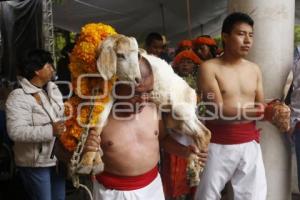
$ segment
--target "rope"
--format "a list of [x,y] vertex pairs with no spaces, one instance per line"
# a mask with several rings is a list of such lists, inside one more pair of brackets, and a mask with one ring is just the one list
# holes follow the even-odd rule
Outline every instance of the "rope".
[[93,200],[93,196],[91,192],[88,187],[82,184],[79,184],[79,187],[83,187],[81,188],[85,189],[89,196],[90,200]]
[[[91,200],[93,200],[93,197],[91,192],[88,187],[80,183],[79,177],[77,173],[78,165],[79,165],[81,156],[83,151],[84,145],[88,136],[90,126],[87,126],[84,128],[75,150],[70,161],[70,177],[72,178],[72,182],[75,188],[79,188],[80,187],[84,188],[87,192]],[[94,110],[94,106],[95,98],[92,98],[90,101],[90,110],[88,118],[88,122],[93,118],[92,114]],[[94,96],[99,93],[99,88],[94,88],[92,91],[92,95]]]

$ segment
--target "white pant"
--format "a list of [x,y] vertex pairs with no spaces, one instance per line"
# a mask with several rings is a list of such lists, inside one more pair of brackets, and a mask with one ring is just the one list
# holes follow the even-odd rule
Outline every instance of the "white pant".
[[219,200],[221,197],[220,193],[226,184],[230,179],[234,192],[234,200],[265,200],[267,193],[267,187],[265,174],[260,145],[255,141],[251,141],[251,142],[234,145],[224,145],[212,143],[209,146],[208,159],[204,170],[201,176],[200,184],[197,189],[195,200]]
[[95,180],[93,184],[93,194],[94,200],[165,200],[164,196],[162,184],[160,175],[158,174],[156,178],[148,185],[143,188],[135,190],[125,191],[106,189],[103,185],[98,183],[99,182]]

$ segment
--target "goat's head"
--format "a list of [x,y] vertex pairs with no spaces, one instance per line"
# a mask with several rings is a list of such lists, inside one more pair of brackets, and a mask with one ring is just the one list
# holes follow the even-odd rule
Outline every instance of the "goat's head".
[[136,39],[132,37],[127,37],[123,35],[118,34],[116,35],[109,36],[100,44],[99,48],[97,60],[97,68],[101,76],[106,80],[111,79],[113,75],[116,75],[119,80],[128,81],[134,82],[135,84],[139,83],[141,79],[141,75],[139,67],[138,54],[138,45]]

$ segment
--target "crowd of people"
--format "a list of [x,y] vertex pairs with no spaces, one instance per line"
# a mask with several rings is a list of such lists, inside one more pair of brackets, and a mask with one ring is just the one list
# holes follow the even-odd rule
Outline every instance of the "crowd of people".
[[[258,65],[245,59],[253,44],[253,21],[250,16],[244,13],[235,12],[227,16],[223,23],[221,32],[223,49],[218,48],[216,41],[210,35],[203,35],[190,40],[186,39],[179,42],[173,59],[168,55],[163,37],[160,33],[151,33],[147,36],[144,47],[148,54],[152,54],[170,63],[176,73],[198,92],[198,101],[217,106],[205,106],[202,121],[213,134],[208,149],[196,149],[195,145],[186,145],[166,128],[163,121],[159,119],[157,107],[149,101],[149,95],[153,89],[154,79],[150,64],[145,57],[138,58],[142,79],[137,87],[123,83],[116,85],[115,90],[118,97],[130,96],[132,90],[135,94],[130,98],[116,98],[115,103],[119,103],[116,109],[112,110],[100,138],[97,129],[90,129],[84,151],[98,151],[100,146],[103,151],[104,172],[96,175],[93,181],[93,199],[98,200],[180,200],[184,199],[207,200],[222,199],[222,190],[229,181],[232,185],[235,200],[265,200],[267,196],[267,186],[259,139],[259,132],[254,121],[271,119],[265,113],[270,107],[264,104],[264,94],[262,84],[262,74]],[[13,149],[16,164],[29,199],[46,200],[61,200],[66,198],[65,187],[65,178],[56,172],[57,159],[52,150],[55,142],[65,129],[63,118],[64,107],[61,92],[67,97],[68,91],[60,91],[52,80],[54,74],[53,61],[49,52],[37,49],[26,54],[18,77],[19,87],[11,92],[6,102],[7,133],[14,144]],[[196,187],[190,187],[186,177],[187,159],[191,153],[196,154],[203,168],[200,184]],[[215,113],[214,119],[204,120],[207,113]],[[130,110],[127,106],[140,104],[137,110]],[[69,49],[65,56],[65,66],[67,62]],[[295,130],[298,139],[299,131]]]

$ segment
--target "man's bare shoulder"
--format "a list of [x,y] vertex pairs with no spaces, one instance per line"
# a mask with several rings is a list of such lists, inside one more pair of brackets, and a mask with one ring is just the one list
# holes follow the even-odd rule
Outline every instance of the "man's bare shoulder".
[[255,63],[245,59],[243,61],[245,64],[244,65],[249,68],[255,69],[256,72],[260,73],[260,71],[261,71],[259,66]]
[[202,66],[207,66],[205,65],[213,66],[217,66],[221,64],[220,58],[212,58],[214,59],[210,59],[202,63]]
[[201,64],[200,69],[202,71],[211,72],[215,72],[221,64],[220,60],[218,59],[220,58],[213,58],[215,59],[211,59],[206,61]]

